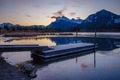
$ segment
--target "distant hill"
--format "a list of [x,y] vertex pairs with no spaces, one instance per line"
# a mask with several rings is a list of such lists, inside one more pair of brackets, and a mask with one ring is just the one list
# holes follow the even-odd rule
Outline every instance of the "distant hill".
[[9,27],[9,28],[15,26],[11,23],[2,23],[1,25],[0,23],[0,28]]
[[46,28],[46,26],[42,25],[36,25],[26,26],[22,26],[18,24],[15,24],[15,25],[11,23],[2,23],[1,25],[0,23],[0,28],[2,28],[3,30],[3,28],[7,30],[11,30],[11,31],[16,29],[19,30],[42,30]]

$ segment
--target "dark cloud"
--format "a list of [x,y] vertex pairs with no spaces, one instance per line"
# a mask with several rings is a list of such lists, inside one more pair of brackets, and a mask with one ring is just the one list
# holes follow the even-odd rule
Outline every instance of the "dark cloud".
[[64,7],[64,8],[54,13],[53,12],[53,16],[58,17],[59,16],[63,16],[64,15],[64,11],[68,10],[67,9],[67,7]]
[[54,13],[53,12],[54,16],[58,17],[59,16],[63,16],[64,15],[62,11],[59,11]]
[[64,16],[64,13],[67,9],[67,7],[64,7],[64,8],[52,14],[54,15],[49,18],[54,19],[55,19],[60,16]]
[[77,14],[74,12],[69,13],[70,16],[75,16]]
[[32,16],[27,14],[26,17],[32,17]]
[[51,19],[56,19],[57,17],[56,16],[52,16]]

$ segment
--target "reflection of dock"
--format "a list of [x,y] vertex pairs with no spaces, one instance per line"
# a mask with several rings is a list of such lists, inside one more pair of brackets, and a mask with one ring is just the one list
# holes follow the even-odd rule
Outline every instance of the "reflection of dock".
[[44,61],[53,60],[53,58],[54,58],[66,55],[73,54],[74,53],[87,51],[92,50],[96,48],[94,44],[82,43],[78,43],[74,44],[60,45],[51,47],[50,46],[48,50],[41,50],[43,51],[40,50],[32,51],[32,57],[35,59],[39,59]]
[[24,45],[0,45],[0,52],[8,52],[21,51],[28,51],[37,50],[41,50],[45,48],[47,48],[47,46],[41,46],[34,44],[26,44],[28,45],[22,44]]

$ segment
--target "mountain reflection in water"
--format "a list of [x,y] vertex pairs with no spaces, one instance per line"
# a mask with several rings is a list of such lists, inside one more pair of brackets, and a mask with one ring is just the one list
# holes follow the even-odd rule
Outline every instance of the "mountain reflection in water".
[[[52,42],[55,42],[57,46],[58,45],[64,44],[77,43],[94,43],[95,42],[94,38],[88,38],[74,37],[53,37],[51,38],[50,38]],[[120,43],[120,40],[118,39],[102,38],[98,38],[97,37],[96,42],[98,46],[98,49],[101,50],[112,50],[118,47],[116,45],[115,43],[118,43],[116,44]]]
[[[67,79],[72,80],[76,79],[74,80],[120,80],[120,76],[119,78],[120,72],[120,56],[119,51],[120,53],[120,46],[119,48],[120,43],[120,39],[102,38],[98,38],[97,37],[96,42],[98,46],[98,47],[97,51],[90,51],[82,53],[85,55],[80,55],[76,54],[68,56],[62,57],[61,58],[61,59],[54,61],[52,61],[48,63],[40,64],[42,63],[27,62],[26,63],[30,63],[34,65],[38,68],[36,74],[37,72],[37,77],[32,80],[65,80]],[[49,37],[45,38],[46,37],[42,38],[25,38],[13,39],[13,41],[11,42],[4,42],[2,43],[9,44],[26,43],[35,43],[41,45],[53,46],[58,45],[74,43],[93,43],[95,42],[94,38],[73,37]],[[9,55],[8,57],[6,52],[2,55],[7,56],[8,60],[10,56],[15,55],[19,55],[16,53],[17,54],[8,53]],[[17,56],[18,63],[16,64],[22,64],[20,63],[19,63],[22,58],[20,57],[20,53],[18,58]],[[11,58],[16,58],[12,60],[14,60],[17,58],[13,57]],[[27,55],[28,54],[24,55],[27,56]],[[22,57],[24,57],[23,55]]]
[[[41,46],[45,45],[46,46],[52,46],[65,44],[76,43],[94,43],[95,41],[95,39],[93,38],[87,38],[83,37],[85,38],[81,37],[35,37],[31,38],[30,37],[26,38],[16,38],[14,39],[10,42],[4,42],[1,44],[6,44],[4,43],[9,44],[39,44]],[[120,39],[116,39],[106,38],[96,38],[96,42],[98,46],[99,51],[100,50],[104,50],[103,51],[116,49],[118,46],[116,45],[120,45]]]

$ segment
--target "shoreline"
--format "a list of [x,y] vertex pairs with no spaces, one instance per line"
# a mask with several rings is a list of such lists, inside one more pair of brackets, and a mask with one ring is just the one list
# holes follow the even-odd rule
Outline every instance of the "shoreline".
[[[94,38],[95,37],[95,33],[93,32],[78,32],[76,35],[76,32],[48,32],[50,33],[43,32],[45,33],[37,32],[32,32],[34,33],[30,32],[20,32],[22,33],[18,32],[13,32],[9,33],[6,33],[1,35],[1,39],[2,37],[9,38],[9,37],[13,38],[17,37],[17,38],[32,37],[87,37]],[[113,38],[120,39],[120,32],[97,32],[96,34],[96,38]]]
[[[76,32],[78,33],[74,32],[10,32],[2,34],[1,33],[1,37],[29,37],[42,36],[48,36],[46,35],[50,36],[52,35],[55,36],[66,36],[70,35],[83,36],[94,36],[95,32]],[[112,35],[116,35],[120,37],[120,32],[97,32],[96,34],[99,36],[103,35],[107,36],[105,35],[110,36],[112,33]]]
[[15,67],[6,62],[2,56],[1,58],[1,52],[0,54],[0,80],[31,80],[31,78],[30,78],[26,75],[20,71]]

